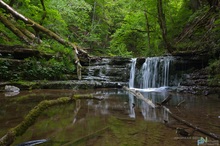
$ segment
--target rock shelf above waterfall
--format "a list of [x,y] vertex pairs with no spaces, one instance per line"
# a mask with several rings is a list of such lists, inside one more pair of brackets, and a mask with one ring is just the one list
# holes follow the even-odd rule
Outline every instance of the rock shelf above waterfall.
[[[4,87],[7,83],[8,84],[17,86],[22,89],[35,89],[33,88],[50,89],[52,88],[57,89],[81,89],[104,88],[119,88],[123,86],[128,86],[132,88],[146,89],[147,88],[174,87],[180,92],[184,92],[196,94],[198,93],[207,94],[214,93],[220,88],[209,87],[208,82],[208,73],[202,69],[206,62],[199,59],[192,58],[188,58],[188,60],[186,56],[160,56],[162,57],[134,58],[112,57],[95,57],[88,60],[82,62],[82,80],[77,80],[77,78],[74,78],[74,73],[68,76],[67,80],[57,81],[33,81],[29,84],[9,83],[10,82],[0,84],[0,92]],[[201,89],[201,92],[197,91]]]
[[101,58],[96,58],[89,60],[89,62],[82,64],[84,65],[83,68],[82,74],[83,80],[103,81],[114,82],[128,82],[130,69],[130,58],[114,57],[111,58],[105,57]]

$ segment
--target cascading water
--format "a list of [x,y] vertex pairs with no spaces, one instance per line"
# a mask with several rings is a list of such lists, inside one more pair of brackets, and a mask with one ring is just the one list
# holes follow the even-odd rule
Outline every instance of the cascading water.
[[132,61],[130,73],[129,86],[131,88],[135,87],[134,86],[135,72],[136,62],[137,58],[132,58],[132,60],[130,61]]
[[165,87],[169,86],[169,78],[170,66],[173,59],[172,57],[148,57],[150,58],[146,58],[145,61],[142,66],[139,70],[136,67],[137,58],[133,58],[131,61],[131,66],[129,83],[129,87],[132,88],[147,89],[154,88]]
[[[168,92],[163,92],[166,91],[166,87],[163,86],[169,86],[169,80],[170,66],[173,59],[170,57],[152,57],[150,58],[146,58],[144,61],[141,57],[140,60],[136,58],[131,59],[130,71],[129,88],[142,92],[142,95],[150,100],[152,100],[153,103],[160,102],[167,96]],[[140,106],[142,114],[143,115],[145,120],[160,121],[166,120],[169,121],[168,114],[166,111],[161,111],[163,116],[158,116],[158,113],[150,107],[147,103],[143,102],[140,103],[135,106]],[[134,105],[135,105],[134,96],[131,94],[129,94],[129,108],[130,106],[129,114],[130,118],[134,118],[136,117]],[[138,63],[143,62],[142,66]],[[161,92],[156,94],[154,92]]]
[[162,57],[164,58],[158,57],[152,57],[150,58],[146,58],[145,62],[142,66],[141,70],[142,74],[142,79],[140,85],[140,86],[142,89],[151,88],[157,88],[165,86],[168,86],[169,82],[169,76],[170,64],[172,60],[172,58],[170,57]]
[[[130,75],[129,84],[129,88],[133,88],[134,87],[135,73],[136,61],[137,59],[136,58],[132,58],[131,63],[132,61],[131,66]],[[130,111],[129,115],[131,118],[135,118],[135,112],[133,107],[134,101],[134,96],[131,94],[129,94],[129,103]]]
[[[148,100],[152,100],[153,103],[160,103],[168,94],[168,92],[163,92],[166,91],[166,86],[169,86],[170,66],[173,59],[172,57],[151,57],[145,59],[145,63],[142,58],[139,60],[135,58],[134,57],[131,61],[131,66],[129,84],[129,88],[137,90],[141,92],[144,97],[150,99]],[[165,120],[169,121],[168,114],[166,111],[161,111],[163,116],[158,116],[158,113],[150,107],[147,103],[143,102],[140,102],[142,103],[138,105],[141,107],[142,115],[143,115],[145,120],[161,121]],[[129,115],[132,119],[136,117],[135,112],[133,106],[135,102],[134,100],[134,96],[131,94],[129,94],[129,102],[130,110]],[[143,62],[142,66],[138,63]],[[156,94],[154,92],[161,92]]]

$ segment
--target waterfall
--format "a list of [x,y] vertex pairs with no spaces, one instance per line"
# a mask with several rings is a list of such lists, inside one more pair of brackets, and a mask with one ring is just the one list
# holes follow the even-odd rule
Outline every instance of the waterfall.
[[[129,88],[133,88],[134,86],[135,76],[135,72],[136,62],[137,58],[132,58],[131,63],[132,61],[131,65],[130,74],[129,84]],[[133,106],[134,100],[134,96],[131,94],[129,94],[129,103],[130,111],[129,115],[131,118],[135,118],[135,112]]]
[[151,58],[146,58],[146,59],[143,65],[142,66],[141,70],[142,76],[142,80],[140,80],[140,86],[142,89],[149,88],[156,88],[164,86],[168,86],[169,80],[169,76],[170,64],[172,60],[172,58],[170,57],[149,57]]
[[[140,60],[136,58],[132,58],[131,60],[131,64],[129,84],[129,88],[139,88],[140,90],[143,89],[149,89],[149,91],[151,91],[150,89],[169,86],[170,80],[169,82],[170,72],[170,68],[171,64],[174,59],[173,58],[168,56],[169,57],[149,57],[144,60],[141,58],[143,60]],[[142,65],[142,66],[138,64],[137,68],[136,66],[136,62],[141,63],[139,62],[144,62]]]
[[132,88],[134,87],[135,73],[136,62],[137,58],[132,58],[132,60],[130,61],[132,61],[131,65],[130,76],[129,83],[129,87]]
[[[170,69],[171,63],[173,59],[172,57],[150,57],[148,58],[135,58],[131,59],[130,69],[129,88],[142,92],[142,95],[150,100],[154,103],[160,102],[164,100],[168,94],[167,90],[167,86],[173,82],[169,82],[169,77],[174,78],[169,74],[173,72]],[[135,109],[133,106],[135,103],[136,107],[136,108],[140,108],[143,116],[145,120],[159,121],[163,121],[164,119],[168,121],[169,120],[168,113],[162,109],[160,113],[152,109],[148,104],[143,101],[138,102],[134,100],[134,96],[131,94],[129,94],[129,117],[132,118],[136,118]],[[156,94],[154,93],[157,92]]]

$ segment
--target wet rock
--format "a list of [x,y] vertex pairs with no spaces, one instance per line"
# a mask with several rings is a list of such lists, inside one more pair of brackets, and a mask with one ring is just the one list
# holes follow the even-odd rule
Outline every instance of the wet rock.
[[130,73],[130,64],[131,60],[130,58],[116,57],[110,57],[112,58],[106,57],[102,57],[104,58],[97,58],[91,59],[89,63],[84,63],[83,69],[82,72],[82,76],[84,80],[98,81],[115,82],[128,82]]
[[6,85],[5,88],[5,95],[6,97],[10,96],[14,96],[19,94],[20,90],[18,87],[9,85]]
[[18,87],[9,85],[6,85],[5,88],[5,92],[20,92],[20,89]]
[[73,80],[71,81],[52,81],[45,83],[40,83],[38,86],[42,89],[86,89],[103,88],[121,88],[123,86],[127,85],[127,82],[112,82],[100,81],[84,80]]

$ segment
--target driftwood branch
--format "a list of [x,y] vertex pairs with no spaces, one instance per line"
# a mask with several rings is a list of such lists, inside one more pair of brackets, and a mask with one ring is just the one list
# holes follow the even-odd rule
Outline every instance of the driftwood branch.
[[[195,126],[192,124],[183,119],[182,119],[174,114],[168,109],[170,108],[168,108],[161,103],[166,103],[172,98],[168,96],[167,98],[160,103],[162,108],[166,111],[167,111],[170,116],[176,120],[194,129],[195,130],[196,130],[202,133],[215,139],[220,140],[220,137],[217,135],[213,133],[211,133],[203,129],[198,127],[199,126]],[[133,89],[129,89],[128,87],[124,87],[122,88],[130,92],[135,96],[137,96],[135,97],[144,101],[150,105],[155,108],[156,107],[154,103],[152,103],[152,101],[148,99],[143,97],[143,95],[139,92],[138,92]]]
[[172,113],[167,107],[162,105],[163,109],[168,112],[169,115],[176,120],[194,129],[195,130],[200,132],[215,139],[220,140],[220,137],[217,135],[213,133],[211,133],[203,129],[198,127],[199,126],[194,126],[194,125],[179,117]]
[[167,104],[172,98],[172,96],[170,95],[166,97],[161,103],[157,103],[157,105],[161,106]]
[[145,102],[153,108],[157,107],[156,106],[152,101],[147,98],[144,97],[140,92],[133,89],[129,89],[129,88],[124,86],[123,89],[128,91],[133,94],[136,98],[141,100]]
[[170,95],[168,96],[159,104],[163,105],[167,104],[172,98],[172,96]]
[[196,130],[197,131],[201,132],[202,133],[215,139],[220,140],[220,137],[217,135],[213,133],[211,133],[203,129],[198,127],[199,126],[194,126],[194,125],[188,122],[173,114],[169,109],[164,106],[162,106],[169,114],[171,117],[180,122],[183,123],[188,126]]
[[35,123],[36,119],[39,117],[42,112],[48,108],[56,105],[63,104],[75,101],[77,99],[81,99],[79,98],[86,99],[98,99],[92,95],[88,94],[90,95],[75,95],[71,97],[62,97],[55,100],[45,100],[41,102],[31,110],[28,114],[24,119],[24,121],[23,121],[15,127],[10,129],[0,140],[0,146],[7,146],[12,144],[16,138],[17,136],[21,136],[24,132],[25,133],[28,128]]
[[176,107],[178,107],[186,101],[184,100],[182,100],[182,101],[178,103]]

